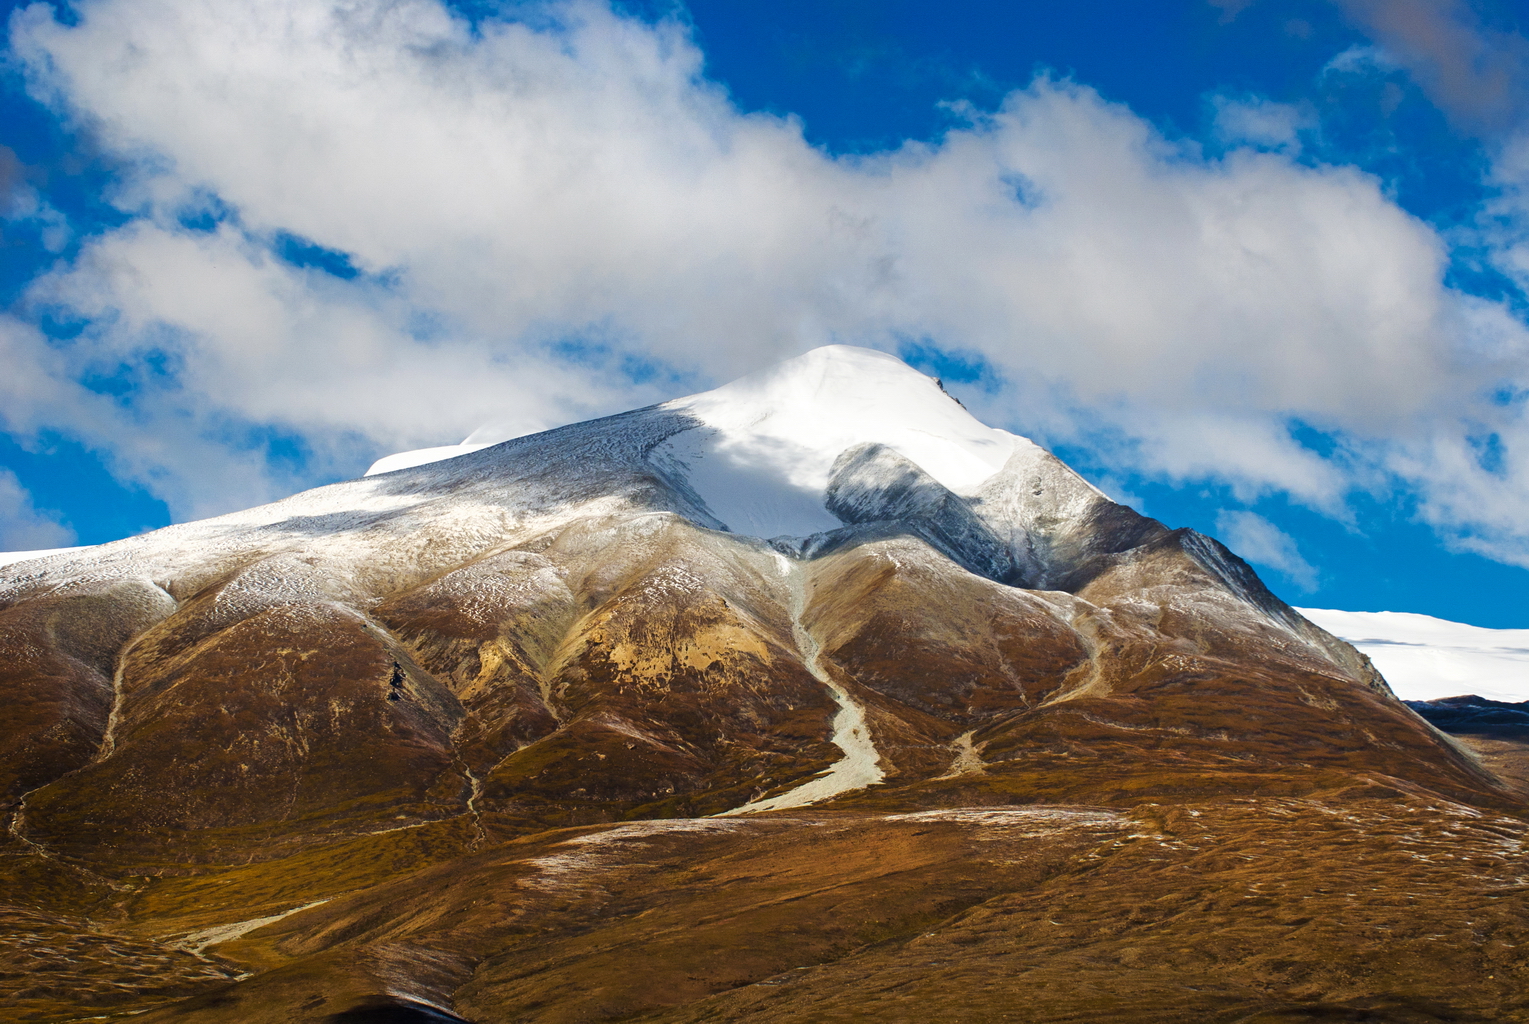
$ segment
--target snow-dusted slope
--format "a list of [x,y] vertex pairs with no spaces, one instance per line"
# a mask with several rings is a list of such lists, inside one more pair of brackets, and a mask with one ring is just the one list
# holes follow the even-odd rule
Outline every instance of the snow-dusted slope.
[[21,551],[0,552],[0,566],[10,565],[14,563],[44,558],[55,555],[84,550],[82,546],[44,549]]
[[1350,643],[1371,658],[1401,700],[1428,700],[1471,694],[1494,700],[1514,702],[1529,700],[1529,629],[1489,629],[1411,613],[1383,612],[1355,612],[1319,609],[1297,609],[1307,618]]
[[[209,579],[258,559],[323,560],[325,572],[315,574],[294,563],[279,571],[283,584],[332,598],[368,600],[434,572],[580,519],[674,513],[706,528],[757,538],[836,538],[860,525],[895,519],[977,574],[1030,587],[1071,589],[1069,574],[1110,526],[1094,518],[1113,505],[1072,471],[1027,439],[981,424],[932,379],[883,352],[829,345],[707,392],[624,414],[496,443],[481,431],[459,445],[404,452],[379,460],[364,479],[318,488],[266,506],[92,548],[0,553],[0,589],[19,592],[59,585],[88,588],[121,579],[160,579],[186,572]],[[1402,698],[1423,699],[1467,693],[1504,700],[1529,699],[1529,630],[1488,630],[1416,615],[1307,610],[1305,616],[1368,653]],[[794,542],[776,546],[799,553],[822,547]]]

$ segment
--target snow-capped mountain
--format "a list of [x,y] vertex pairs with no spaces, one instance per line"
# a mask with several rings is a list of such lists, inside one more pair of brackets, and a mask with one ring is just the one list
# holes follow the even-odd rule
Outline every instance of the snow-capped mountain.
[[[833,345],[703,394],[425,462],[318,489],[262,507],[6,568],[0,593],[15,610],[90,603],[89,659],[56,642],[58,655],[85,662],[62,693],[51,681],[47,700],[69,727],[43,748],[28,737],[13,787],[66,770],[57,799],[96,775],[116,780],[154,724],[186,705],[184,691],[166,708],[161,676],[184,658],[258,627],[252,654],[281,636],[342,635],[389,680],[371,719],[407,718],[432,752],[426,775],[454,774],[471,802],[530,745],[588,729],[635,736],[680,761],[622,775],[640,802],[689,791],[723,803],[759,766],[739,763],[715,778],[735,733],[774,738],[780,769],[752,787],[753,800],[817,771],[832,744],[859,766],[844,787],[812,785],[817,800],[897,774],[920,775],[944,766],[926,753],[993,720],[1131,689],[1142,673],[1162,673],[1166,648],[1187,665],[1252,649],[1346,689],[1344,698],[1402,714],[1366,660],[1274,598],[1240,560],[1203,535],[1171,530],[1113,503],[1033,442],[981,424],[934,381],[884,353]],[[604,691],[629,679],[668,688],[681,664],[702,676],[716,669],[747,677],[754,713],[696,680],[711,723],[687,737]],[[890,649],[914,661],[944,649],[968,665],[941,693],[882,665]],[[777,741],[784,714],[837,705],[825,735]],[[592,669],[578,659],[596,658],[605,681],[579,701],[570,696]],[[200,791],[207,765],[171,758]],[[369,684],[334,668],[350,702]],[[234,779],[218,768],[219,784],[265,787],[255,774]],[[411,797],[405,818],[432,816]],[[288,750],[282,772],[307,771]],[[279,698],[259,714],[291,713]]]
[[[877,842],[922,844],[928,814],[981,844],[1012,833],[1034,804],[1089,804],[1044,818],[1045,850],[1113,849],[1121,808],[1239,799],[1251,794],[1393,793],[1494,806],[1515,800],[1510,783],[1400,703],[1364,656],[1272,595],[1248,566],[1210,537],[1164,526],[1110,500],[1034,443],[979,423],[933,380],[882,353],[834,345],[707,393],[539,434],[389,457],[365,476],[258,508],[0,567],[0,780],[12,866],[41,878],[79,871],[92,897],[59,895],[46,913],[69,915],[68,935],[94,935],[103,906],[146,936],[180,935],[153,970],[224,971],[204,951],[279,920],[341,919],[253,956],[252,1002],[207,1003],[208,1019],[305,1019],[303,987],[271,965],[297,962],[347,992],[401,992],[440,1008],[481,983],[480,1019],[508,1019],[522,998],[503,920],[532,935],[556,909],[488,911],[511,881],[468,897],[476,881],[517,863],[573,887],[592,862],[561,850],[572,829],[631,822],[605,834],[643,844],[737,842],[804,825],[791,814],[855,815]],[[998,858],[951,891],[976,892],[1027,860]],[[950,910],[940,901],[906,914],[919,932]],[[549,1019],[590,1019],[595,1003],[569,1003]],[[448,940],[451,920],[481,920]]]

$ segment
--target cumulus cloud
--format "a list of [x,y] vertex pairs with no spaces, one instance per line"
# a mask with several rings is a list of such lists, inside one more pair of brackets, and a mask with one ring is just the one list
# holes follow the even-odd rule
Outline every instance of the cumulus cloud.
[[[359,470],[378,450],[453,442],[489,418],[512,434],[683,393],[828,341],[894,349],[915,342],[970,354],[1001,383],[981,411],[991,422],[1094,445],[1117,471],[1230,481],[1243,499],[1276,490],[1338,515],[1351,488],[1406,479],[1438,526],[1509,559],[1529,562],[1529,532],[1505,513],[1529,505],[1528,433],[1520,406],[1494,397],[1524,389],[1525,329],[1506,310],[1445,287],[1446,244],[1359,170],[1296,160],[1300,112],[1252,101],[1226,102],[1217,151],[1172,137],[1082,85],[1044,76],[935,141],[838,159],[808,145],[794,120],[740,112],[703,73],[703,56],[679,23],[644,24],[590,2],[536,6],[533,21],[462,22],[432,0],[268,0],[232,6],[198,0],[94,0],[66,27],[39,3],[12,17],[12,44],[38,96],[72,114],[128,169],[113,200],[134,216],[33,286],[28,308],[86,325],[67,345],[19,323],[3,335],[59,401],[23,409],[32,428],[68,429],[106,447],[184,516],[240,505],[330,473]],[[1337,450],[1320,456],[1293,439],[1293,423],[1330,433]],[[291,256],[293,240],[328,251],[340,275]],[[311,455],[288,472],[271,438],[296,438]],[[1482,462],[1474,439],[1491,434],[1508,457]]]
[[1301,554],[1295,541],[1267,519],[1251,511],[1227,510],[1218,514],[1216,524],[1218,536],[1228,547],[1245,560],[1280,573],[1305,593],[1316,590],[1319,580],[1318,571]]
[[48,549],[72,544],[77,539],[74,531],[60,521],[58,514],[36,509],[30,494],[11,471],[0,468],[0,551],[14,551]]

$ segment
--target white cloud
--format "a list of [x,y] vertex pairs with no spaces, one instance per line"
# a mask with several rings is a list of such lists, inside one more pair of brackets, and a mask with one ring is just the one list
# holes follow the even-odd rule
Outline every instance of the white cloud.
[[1318,571],[1301,554],[1295,541],[1267,519],[1250,511],[1226,510],[1218,514],[1216,523],[1217,535],[1228,547],[1245,560],[1278,572],[1307,594],[1315,590],[1319,581]]
[[74,531],[60,521],[56,513],[35,509],[30,494],[11,471],[0,468],[0,551],[48,549],[72,544],[77,539]]
[[[1083,87],[1043,78],[934,144],[838,160],[808,145],[794,121],[741,113],[702,74],[702,56],[678,24],[644,25],[587,2],[541,8],[537,25],[484,22],[475,33],[430,0],[269,0],[233,5],[192,0],[94,0],[65,28],[40,4],[15,15],[12,42],[38,93],[90,123],[98,141],[131,169],[116,200],[138,217],[88,244],[78,260],[38,283],[30,297],[90,321],[71,346],[46,346],[35,332],[11,332],[61,401],[29,415],[117,449],[120,464],[169,499],[178,517],[230,507],[297,485],[238,435],[263,426],[301,435],[316,453],[308,477],[361,468],[380,450],[455,442],[486,418],[529,430],[689,391],[829,340],[892,348],[910,338],[982,356],[1007,383],[981,411],[993,422],[1101,444],[1117,470],[1230,480],[1244,498],[1276,490],[1338,515],[1348,489],[1404,473],[1441,529],[1469,535],[1501,557],[1529,562],[1529,530],[1498,510],[1529,507],[1528,429],[1517,412],[1482,397],[1523,377],[1524,329],[1510,314],[1444,287],[1445,243],[1389,200],[1380,182],[1352,168],[1303,165],[1292,158],[1300,118],[1275,104],[1226,106],[1226,132],[1262,146],[1212,158]],[[282,231],[346,253],[363,273],[349,281],[281,262],[270,247]],[[74,383],[127,365],[141,383],[127,407]],[[1463,457],[1482,430],[1497,431],[1511,455],[1506,475]],[[178,219],[214,197],[238,213],[213,232],[190,232]],[[1339,455],[1323,459],[1290,438],[1292,418],[1340,437]],[[640,386],[621,370],[629,358],[657,366],[658,377]]]

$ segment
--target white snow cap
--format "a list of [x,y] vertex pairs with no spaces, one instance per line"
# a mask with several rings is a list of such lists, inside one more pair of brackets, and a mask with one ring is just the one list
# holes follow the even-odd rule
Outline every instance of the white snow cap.
[[[1017,447],[1032,445],[1027,439],[981,424],[932,379],[889,354],[853,346],[835,345],[819,348],[711,391],[665,403],[661,408],[694,419],[695,426],[676,435],[652,452],[653,461],[683,476],[716,517],[737,533],[761,537],[806,536],[842,525],[824,506],[830,468],[841,451],[865,442],[877,442],[894,449],[957,494],[969,495],[1001,468]],[[367,476],[455,457],[487,446],[476,433],[462,444],[401,453],[380,459],[368,471]]]
[[1302,615],[1333,634],[1343,638],[1370,657],[1398,697],[1405,700],[1428,700],[1472,694],[1489,699],[1510,702],[1529,700],[1529,629],[1489,629],[1413,613],[1385,612],[1354,612],[1319,609],[1297,609]]
[[932,379],[892,356],[864,348],[836,345],[823,347],[705,393],[665,403],[664,408],[694,416],[702,426],[671,439],[657,455],[680,463],[690,483],[715,515],[736,532],[760,537],[805,536],[842,525],[824,506],[830,470],[840,452],[864,442],[878,442],[900,453],[956,493],[969,494],[1002,467],[1016,447],[1029,441],[980,423]]

